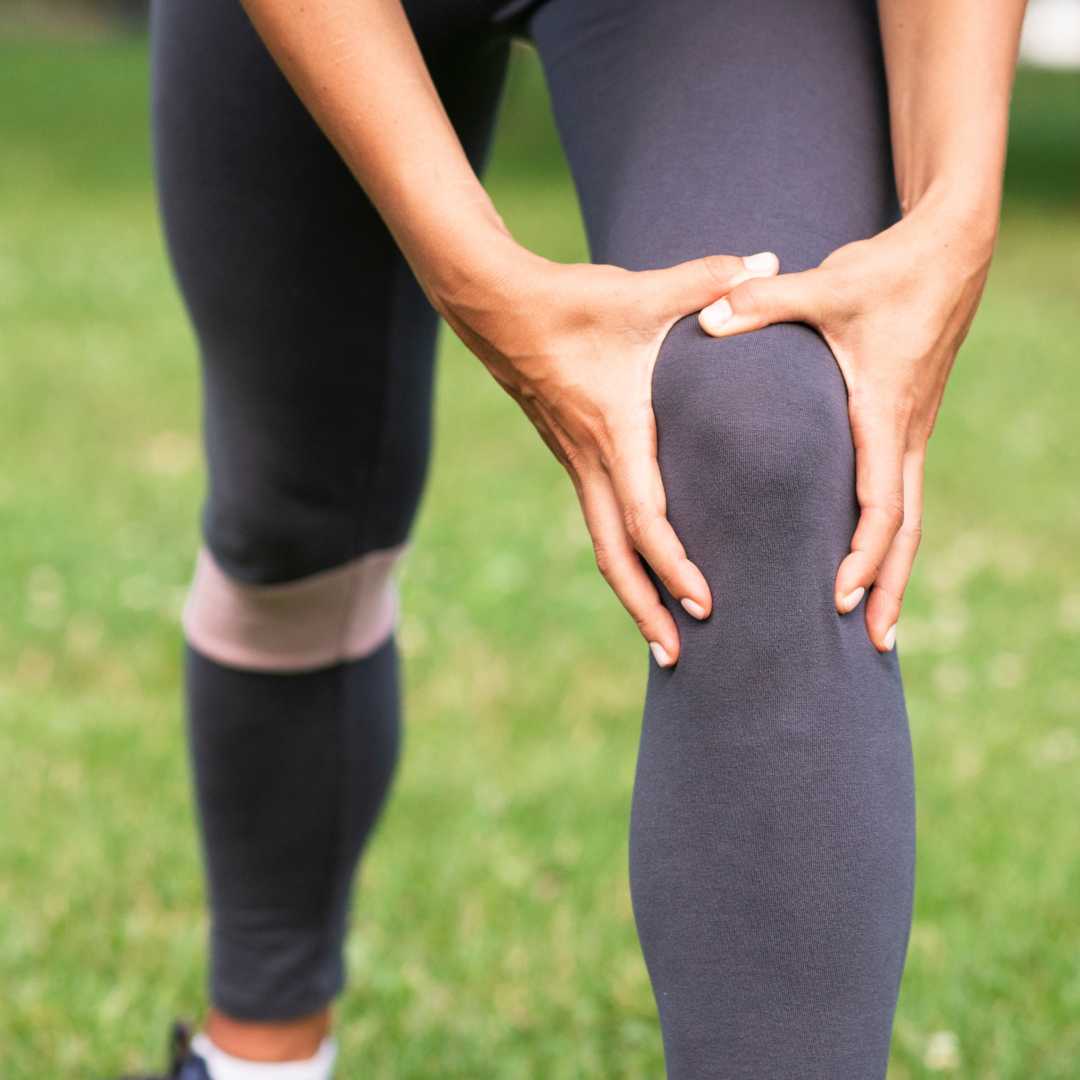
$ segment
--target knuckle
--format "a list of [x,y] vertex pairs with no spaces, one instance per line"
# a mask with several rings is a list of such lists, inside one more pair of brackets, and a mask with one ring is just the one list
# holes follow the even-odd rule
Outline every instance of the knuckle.
[[903,498],[901,493],[897,492],[879,501],[867,501],[863,509],[872,521],[876,519],[892,536],[898,533],[904,522]]
[[898,533],[903,524],[904,516],[902,496],[897,495],[885,503],[882,508],[882,512],[886,525],[893,534]]
[[608,548],[602,543],[594,542],[594,558],[597,569],[604,579],[610,581],[613,569],[613,562],[611,554]]
[[921,543],[923,535],[923,529],[921,523],[917,521],[915,522],[905,522],[901,528],[900,532],[913,549],[918,549]]
[[896,540],[902,528],[902,513],[889,505],[869,505],[863,507],[854,543],[854,550],[862,551],[865,556],[875,567],[879,566]]
[[730,299],[733,307],[742,306],[752,309],[759,308],[765,297],[765,288],[762,284],[761,279],[751,278],[743,282],[732,291]]
[[567,467],[576,473],[581,473],[581,451],[576,445],[568,439],[559,439],[558,446]]
[[860,280],[854,277],[849,271],[830,262],[829,257],[818,267],[816,280],[826,306],[832,317],[842,325],[850,321],[857,316],[860,310],[860,301],[863,291],[860,287]]
[[651,508],[644,500],[636,499],[626,503],[623,508],[623,521],[628,534],[636,541],[643,539],[648,530],[649,523],[654,514]]
[[715,285],[725,287],[729,284],[736,271],[736,266],[741,264],[734,256],[710,254],[705,256],[702,261],[705,269]]
[[623,458],[622,448],[623,438],[617,424],[605,415],[599,415],[589,422],[587,436],[594,449],[594,455],[606,472],[613,473],[621,467]]

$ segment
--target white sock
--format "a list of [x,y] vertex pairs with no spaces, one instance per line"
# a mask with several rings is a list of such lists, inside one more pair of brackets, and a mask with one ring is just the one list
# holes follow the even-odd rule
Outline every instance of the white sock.
[[324,1039],[315,1055],[304,1060],[281,1062],[260,1062],[236,1058],[215,1045],[205,1033],[200,1032],[192,1039],[192,1050],[206,1061],[212,1080],[330,1080],[337,1050],[336,1042],[330,1035]]

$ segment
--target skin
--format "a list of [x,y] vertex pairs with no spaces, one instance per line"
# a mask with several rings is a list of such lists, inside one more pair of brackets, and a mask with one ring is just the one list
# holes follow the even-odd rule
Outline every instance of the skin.
[[[702,328],[718,337],[799,320],[816,328],[832,348],[848,388],[861,518],[836,578],[836,610],[847,613],[865,594],[868,635],[879,651],[893,648],[901,603],[920,538],[924,456],[953,360],[975,314],[996,237],[1008,112],[1024,0],[879,0],[897,181],[904,218],[880,235],[841,247],[813,271],[779,275],[775,256],[763,252],[745,259],[724,253],[661,270],[633,272],[610,266],[556,264],[529,252],[514,241],[469,165],[424,64],[398,0],[242,0],[252,21],[286,76],[378,209],[435,308],[518,403],[571,476],[602,571],[663,667],[678,662],[677,628],[641,565],[643,559],[692,616],[707,619],[712,608],[711,592],[666,519],[650,393],[652,371],[664,334],[679,317],[698,311]],[[330,1025],[329,1009],[289,1023],[243,1023],[212,1010],[207,1023],[210,1038],[234,1055],[269,1062],[313,1055]]]
[[233,1019],[217,1010],[210,1010],[205,1026],[206,1033],[215,1045],[237,1058],[261,1062],[279,1062],[303,1060],[313,1056],[331,1029],[331,1010],[328,1008],[310,1016],[281,1022],[252,1022]]

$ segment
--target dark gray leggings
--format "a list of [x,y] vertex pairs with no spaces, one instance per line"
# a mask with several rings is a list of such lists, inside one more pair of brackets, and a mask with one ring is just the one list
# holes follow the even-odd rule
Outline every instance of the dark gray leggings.
[[[223,0],[161,0],[153,16],[154,133],[162,205],[172,256],[202,349],[210,487],[204,514],[205,544],[185,614],[190,732],[212,907],[212,999],[224,1012],[256,1020],[297,1016],[321,1008],[343,985],[341,947],[354,868],[390,782],[397,749],[396,603],[390,570],[409,534],[427,463],[435,318],[378,216],[284,82],[236,3]],[[700,625],[666,597],[685,644],[676,669],[651,667],[630,828],[631,886],[640,938],[657,997],[670,1077],[881,1078],[909,930],[914,852],[912,759],[897,659],[870,646],[861,609],[841,618],[832,606],[833,577],[854,529],[853,454],[842,379],[827,347],[810,328],[786,324],[727,341],[707,338],[689,317],[671,330],[655,368],[654,399],[671,521],[714,590],[715,614]],[[840,244],[881,231],[897,218],[878,30],[872,0],[552,0],[530,4],[475,0],[412,0],[406,7],[440,92],[474,165],[482,167],[512,35],[529,36],[540,53],[595,259],[640,270],[711,253],[778,252],[785,270],[810,268]]]

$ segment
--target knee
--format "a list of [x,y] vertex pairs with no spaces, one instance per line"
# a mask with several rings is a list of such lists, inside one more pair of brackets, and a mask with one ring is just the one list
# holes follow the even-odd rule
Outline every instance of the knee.
[[181,618],[186,639],[199,653],[223,665],[246,670],[284,673],[316,670],[367,656],[376,651],[393,632],[399,605],[393,571],[405,545],[368,551],[323,570],[271,584],[253,584],[230,574],[207,545],[199,551],[195,570]]
[[750,559],[755,566],[817,559],[825,563],[839,559],[855,519],[853,452],[843,380],[830,351],[821,338],[806,326],[788,324],[729,339],[709,339],[691,318],[676,324],[661,350],[654,375],[653,396],[658,432],[660,461],[672,523],[696,559],[729,565]]
[[357,535],[356,515],[352,508],[331,498],[319,498],[286,481],[269,478],[270,468],[260,468],[236,485],[230,476],[212,475],[211,491],[203,512],[203,532],[218,564],[234,580],[257,587],[296,581],[350,560],[355,551]]
[[386,641],[396,621],[397,599],[392,572],[404,546],[398,501],[359,495],[368,478],[352,470],[323,468],[301,444],[288,454],[260,428],[253,435],[244,424],[222,425],[214,413],[209,429],[211,483],[202,521],[204,539],[182,615],[184,634],[196,651],[223,665],[244,670],[290,672],[314,670],[365,657]]

